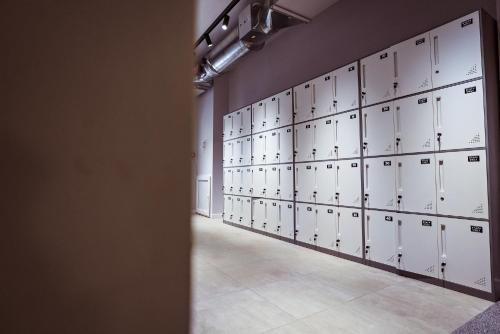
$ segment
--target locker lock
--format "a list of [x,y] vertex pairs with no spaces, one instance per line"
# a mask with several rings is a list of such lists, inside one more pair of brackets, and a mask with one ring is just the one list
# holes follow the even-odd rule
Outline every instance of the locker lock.
[[446,264],[447,263],[443,262],[441,264],[441,272],[444,272]]
[[398,195],[398,198],[397,203],[400,204],[402,197],[402,195]]
[[399,144],[401,140],[400,138],[396,138],[396,145],[400,145]]
[[437,141],[440,142],[441,140],[442,133],[437,133]]
[[340,239],[337,239],[336,242],[336,247],[339,247]]
[[335,194],[335,198],[337,201],[339,197],[339,193],[337,191]]
[[369,196],[369,194],[365,194],[364,197],[365,195],[365,201],[367,201]]
[[441,201],[444,201],[445,199],[442,195],[440,198]]
[[294,150],[294,155],[298,154],[298,151],[296,150]]
[[280,153],[276,153],[276,157],[279,157]]
[[296,229],[294,232],[295,237],[298,233],[300,231]]
[[280,193],[280,189],[277,189],[276,193],[279,194]]
[[333,100],[333,105],[336,106],[337,102],[337,100]]
[[316,241],[318,236],[317,234],[314,234],[314,241]]
[[398,86],[398,83],[396,82],[393,83],[393,87],[395,90]]
[[367,142],[363,142],[363,149],[365,150],[367,147],[368,143]]
[[312,150],[313,154],[317,153],[316,152],[316,149],[314,147]]
[[368,254],[370,247],[368,244],[366,247],[365,245],[365,254]]
[[277,227],[277,231],[279,231],[281,226],[278,225]]
[[398,254],[398,263],[402,262],[401,261],[402,254],[400,254],[402,253]]
[[265,221],[263,224],[263,227],[265,227],[267,223]]
[[339,151],[338,150],[338,146],[336,144],[334,147],[335,152]]
[[366,94],[366,92],[361,92],[362,98],[364,98]]

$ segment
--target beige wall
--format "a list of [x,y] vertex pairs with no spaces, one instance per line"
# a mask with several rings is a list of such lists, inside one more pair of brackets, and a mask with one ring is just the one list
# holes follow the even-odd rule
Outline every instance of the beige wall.
[[192,1],[7,1],[0,3],[1,81],[0,92],[0,333],[187,333],[189,318],[190,186],[191,114]]

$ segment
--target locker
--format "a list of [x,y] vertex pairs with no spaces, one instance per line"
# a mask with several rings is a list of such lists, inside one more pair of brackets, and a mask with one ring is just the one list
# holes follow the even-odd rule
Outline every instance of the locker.
[[397,231],[396,250],[397,260],[396,264],[398,269],[407,271],[427,276],[438,278],[439,267],[438,262],[438,226],[436,217],[408,214],[398,214],[396,227]]
[[391,266],[395,266],[396,240],[395,232],[396,234],[395,223],[396,215],[390,212],[375,211],[371,210],[365,210],[365,255],[367,260],[373,261]]
[[315,202],[316,180],[316,165],[311,163],[303,163],[301,164],[295,164],[295,192],[297,201],[308,202]]
[[441,269],[439,271],[441,279],[451,282],[467,286],[484,291],[491,292],[490,252],[489,241],[489,222],[446,218],[439,217],[438,222],[439,261]]
[[266,134],[264,133],[260,133],[262,134],[257,134],[252,136],[252,158],[253,164],[265,164],[266,162]]
[[336,234],[335,246],[336,250],[342,253],[358,257],[362,257],[362,227],[361,210],[348,208],[338,208],[336,217]]
[[315,244],[316,234],[316,206],[309,204],[302,204],[296,203],[296,231],[295,229],[296,236],[296,240],[305,243],[311,244]]
[[231,168],[224,168],[223,173],[223,192],[226,194],[231,194],[233,190],[233,169]]
[[252,199],[248,197],[242,197],[242,204],[240,217],[239,222],[242,225],[249,227],[251,227],[251,221],[252,217],[251,213],[252,207]]
[[243,207],[243,199],[245,198],[238,196],[233,196],[233,215],[232,222],[236,224],[240,224]]
[[394,145],[395,139],[395,135],[393,106],[393,102],[390,102],[362,109],[363,145],[364,155],[367,156],[386,155],[395,153]]
[[358,111],[353,111],[334,116],[335,146],[337,158],[341,159],[350,158],[355,158],[360,156],[360,140]]
[[278,224],[276,227],[276,234],[289,239],[294,239],[294,212],[293,203],[285,202],[279,202],[279,217]]
[[397,200],[396,204],[397,210],[424,213],[436,213],[435,159],[434,154],[426,154],[422,155],[409,155],[397,157],[396,179],[397,195]]
[[337,215],[337,211],[334,207],[330,206],[322,205],[317,205],[316,208],[317,221],[316,232],[316,236],[315,244],[320,247],[333,250],[335,247],[337,233],[336,232],[336,228],[335,219]]
[[432,88],[430,49],[430,37],[429,33],[425,33],[412,38],[398,44],[393,47],[393,53],[395,69],[396,85],[395,96],[399,97],[427,90]]
[[292,94],[292,90],[290,89],[282,92],[277,95],[278,103],[278,118],[279,126],[284,126],[289,125],[293,123],[293,115]]
[[302,123],[295,126],[295,161],[312,161],[314,158],[313,154],[314,150],[314,122],[308,122],[306,123]]
[[358,79],[357,62],[350,64],[336,70],[331,73],[333,90],[333,111],[336,113],[358,108],[359,104],[358,97],[359,88]]
[[243,176],[244,168],[234,168],[233,171],[233,183],[232,188],[233,186],[233,191],[232,193],[236,195],[243,195]]
[[474,218],[488,218],[488,195],[487,182],[486,155],[484,150],[470,151],[442,153],[436,154],[436,176],[437,198],[437,213],[445,215],[469,217]]
[[335,162],[335,178],[336,182],[335,189],[335,199],[334,203],[337,205],[360,207],[362,205],[361,200],[361,166],[359,158],[354,160],[341,160]]
[[266,163],[279,163],[280,161],[280,131],[278,130],[272,130],[270,131],[265,133],[266,139],[266,153],[265,151],[266,160],[265,158]]
[[252,137],[250,136],[246,136],[248,137],[244,137],[241,139],[242,143],[241,142],[242,148],[240,154],[240,165],[251,165],[252,161],[251,162],[252,152],[251,153],[252,145]]
[[396,194],[395,173],[396,157],[385,157],[383,158],[370,158],[364,160],[364,200],[366,208],[373,208],[395,210],[396,208]]
[[315,118],[324,116],[329,115],[333,113],[333,89],[331,77],[331,73],[329,73],[312,80],[312,88],[314,116]]
[[227,195],[225,196],[224,197],[224,203],[223,220],[225,221],[232,222],[233,214],[233,196]]
[[267,202],[265,199],[259,198],[253,200],[252,217],[252,227],[259,230],[265,230],[267,223],[266,215],[267,211]]
[[233,113],[233,131],[234,137],[246,136],[251,134],[251,111],[250,107],[245,107]]
[[362,105],[365,106],[389,100],[395,97],[395,71],[393,49],[389,48],[372,55],[361,60],[361,91]]
[[281,202],[274,200],[267,200],[267,207],[266,224],[264,230],[267,232],[275,234],[277,229],[277,227],[279,224],[279,203]]
[[285,165],[278,165],[278,179],[277,198],[283,200],[294,200],[294,193],[293,180],[294,182],[293,173],[293,164],[287,164]]
[[227,141],[223,143],[223,166],[226,167],[232,166],[233,158],[233,142],[231,141]]
[[279,163],[293,162],[293,153],[294,149],[293,144],[293,127],[289,126],[284,128],[278,129],[279,143],[279,151],[278,149],[279,157]]
[[267,129],[266,122],[266,107],[264,101],[260,101],[255,104],[252,105],[252,127],[253,133],[261,132],[266,130]]
[[395,145],[396,153],[408,153],[417,152],[434,151],[434,134],[432,93],[426,93],[401,99],[394,102]]
[[315,160],[321,160],[334,159],[335,157],[334,153],[335,139],[334,126],[333,117],[326,117],[328,118],[319,119],[314,122],[315,131],[314,147],[313,151]]
[[279,116],[278,118],[279,110],[279,102],[277,97],[275,95],[264,100],[265,105],[266,123],[266,129],[269,130],[279,127]]
[[233,150],[232,165],[235,166],[240,166],[241,164],[242,158],[243,144],[243,140],[241,139],[237,139],[233,141]]
[[447,88],[433,92],[433,101],[435,113],[434,124],[436,135],[436,150],[443,150],[482,147],[485,147],[485,129],[482,80],[476,81]]
[[233,121],[232,114],[228,114],[228,115],[223,116],[223,136],[224,140],[232,139],[233,137]]
[[259,196],[265,197],[266,193],[267,173],[267,169],[263,166],[253,167],[253,191],[252,196],[261,197]]
[[453,21],[435,29],[430,32],[431,46],[432,76],[434,87],[438,87],[474,78],[481,77],[482,71],[479,12],[475,12],[462,18]]
[[244,169],[243,167],[242,186],[243,189],[242,194],[246,196],[251,196],[252,194],[253,180],[253,168],[249,167],[245,167]]
[[269,165],[265,167],[266,169],[266,188],[265,197],[267,198],[278,199],[279,197],[278,193],[279,183],[279,175],[280,177],[279,165]]
[[315,193],[315,203],[328,204],[335,204],[334,198],[335,194],[336,176],[336,169],[334,168],[334,164],[333,160],[328,162],[319,162],[315,164],[316,172],[316,177],[315,175],[316,182]]
[[313,101],[312,95],[313,95],[311,82],[307,82],[297,86],[293,88],[294,96],[294,119],[295,123],[301,122],[313,119],[315,117],[314,115]]

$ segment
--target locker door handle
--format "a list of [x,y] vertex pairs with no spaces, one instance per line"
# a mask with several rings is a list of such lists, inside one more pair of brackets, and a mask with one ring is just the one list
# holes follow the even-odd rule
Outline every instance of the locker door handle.
[[[334,76],[333,81],[333,95],[335,99],[337,96],[337,76]],[[334,98],[334,105],[335,107],[337,102]]]
[[[335,143],[338,145],[338,120],[335,120]],[[338,148],[338,146],[336,146],[334,147]]]
[[[366,140],[367,136],[367,113],[364,113],[363,118],[363,131],[364,137]],[[366,144],[365,142],[364,144]]]
[[316,86],[314,83],[312,86],[312,106],[313,104],[312,111],[310,112],[314,112],[314,108],[316,104]]
[[440,201],[444,201],[444,196],[443,196],[445,191],[444,186],[444,172],[443,168],[444,164],[444,160],[439,160],[438,165],[438,172],[439,186],[439,190],[441,195],[440,199],[442,200]]
[[440,225],[440,231],[441,251],[441,272],[444,273],[444,268],[445,270],[447,256],[446,253],[446,225]]
[[[362,74],[361,72],[362,80],[362,88],[366,89],[366,66],[364,63],[362,66]],[[365,92],[360,93],[362,94],[362,98],[364,98]]]
[[296,116],[298,106],[297,105],[297,93],[298,92],[294,91],[294,117],[295,119],[295,114]]
[[[365,166],[365,187],[367,191],[369,188],[369,181],[368,176],[369,166],[367,163]],[[365,194],[365,200],[368,195],[369,194]]]
[[[434,36],[433,40],[434,46],[433,54],[434,58],[434,64],[437,65],[439,64],[439,43],[438,36]],[[436,70],[435,73],[439,73],[439,70]]]

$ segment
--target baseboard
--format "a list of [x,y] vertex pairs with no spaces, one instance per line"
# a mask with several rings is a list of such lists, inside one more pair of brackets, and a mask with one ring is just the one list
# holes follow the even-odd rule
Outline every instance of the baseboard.
[[210,218],[215,219],[222,219],[223,216],[222,213],[213,213]]

